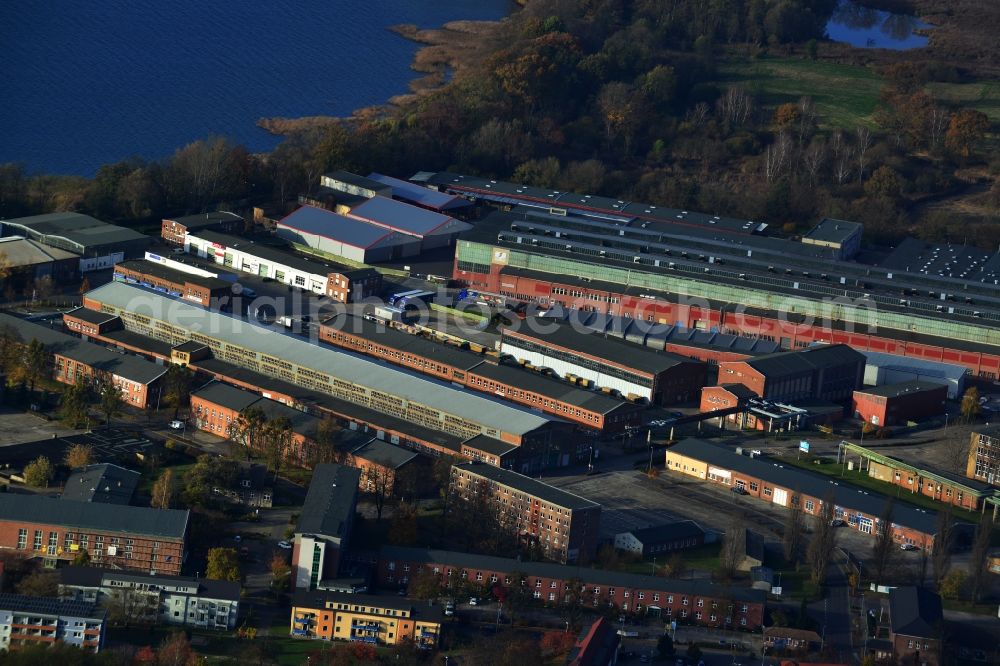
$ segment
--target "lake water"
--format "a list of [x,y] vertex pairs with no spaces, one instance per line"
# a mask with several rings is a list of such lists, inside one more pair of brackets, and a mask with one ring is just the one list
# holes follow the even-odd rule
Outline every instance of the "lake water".
[[914,30],[932,27],[913,16],[872,9],[852,0],[842,0],[827,25],[827,34],[831,40],[850,44],[862,48],[883,48],[897,50],[904,50],[926,46],[928,38],[921,35],[914,34]]
[[162,158],[189,142],[213,133],[228,136],[255,151],[271,149],[278,141],[253,124],[265,116],[349,115],[354,108],[381,103],[405,91],[416,74],[408,68],[419,46],[386,30],[388,26],[406,22],[432,28],[457,19],[500,19],[512,9],[512,0],[257,0],[226,2],[219,0],[50,0],[0,3],[0,162],[20,161],[33,171],[92,175],[100,165],[137,155],[152,159]]

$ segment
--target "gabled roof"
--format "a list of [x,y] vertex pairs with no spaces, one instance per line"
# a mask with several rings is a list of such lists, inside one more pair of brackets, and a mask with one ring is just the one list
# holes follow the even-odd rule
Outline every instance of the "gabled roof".
[[891,589],[889,597],[891,633],[924,638],[938,638],[943,617],[942,604],[940,596],[922,587],[906,586]]
[[397,470],[419,457],[417,452],[374,438],[351,452],[353,456],[363,459],[384,467]]
[[[408,204],[383,197],[377,196],[353,209],[350,213],[352,217],[365,220],[382,228],[420,237],[431,235],[440,228],[454,221],[451,217]],[[456,222],[454,232],[471,227],[467,224]]]
[[12,493],[0,493],[0,521],[15,522],[20,524],[37,523],[116,533],[131,533],[149,536],[182,539],[186,533],[189,511],[63,500],[44,496]]
[[[733,395],[738,399],[747,399],[756,398],[758,395],[741,383],[726,383],[718,386],[727,391]],[[708,389],[712,387],[704,387]]]
[[63,314],[98,326],[118,318],[117,315],[97,311],[84,307],[78,307]]
[[297,532],[343,538],[347,536],[344,532],[355,510],[361,473],[358,469],[330,463],[317,465],[314,470],[305,502],[300,515]]
[[286,418],[291,422],[294,432],[310,437],[314,436],[319,421],[317,417],[279,402],[249,391],[221,382],[215,381],[191,393],[192,397],[197,397],[211,403],[239,412],[252,407],[260,409],[268,420],[275,420],[281,418]]
[[[241,585],[237,582],[183,576],[151,575],[129,570],[125,570],[85,566],[69,566],[58,569],[61,585],[80,588],[93,588],[110,587],[117,581],[148,585],[161,588],[186,588],[194,590],[193,594],[203,598],[232,601],[239,601],[241,594]],[[171,589],[170,594],[175,595],[184,593],[176,589]]]
[[54,261],[78,259],[78,255],[55,247],[44,245],[31,239],[16,236],[12,237],[0,238],[0,251],[4,256],[10,269],[48,263]]
[[393,196],[399,199],[435,210],[446,210],[471,206],[470,202],[461,197],[445,194],[433,189],[374,172],[368,175],[368,179],[391,187]]
[[111,464],[104,463],[91,465],[70,475],[66,482],[61,499],[88,502],[129,505],[139,482],[140,473]]

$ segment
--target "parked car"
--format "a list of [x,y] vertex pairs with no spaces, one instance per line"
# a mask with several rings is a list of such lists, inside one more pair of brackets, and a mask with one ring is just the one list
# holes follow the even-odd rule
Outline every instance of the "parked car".
[[916,551],[920,549],[916,545],[908,543],[902,543],[900,549],[906,551]]
[[279,548],[284,549],[292,549],[292,544],[286,540],[282,540],[277,543]]
[[445,616],[453,616],[455,613],[455,606],[453,602],[448,602],[445,607],[444,612]]
[[830,525],[834,527],[842,527],[846,525],[845,521],[841,519],[835,519],[830,521]]
[[170,421],[169,426],[171,429],[179,430],[183,429],[185,425],[183,421],[174,419]]
[[470,606],[475,606],[479,605],[479,599],[476,597],[470,597],[468,602]]
[[739,495],[748,495],[749,493],[741,486],[735,486],[731,488],[731,492],[732,492]]

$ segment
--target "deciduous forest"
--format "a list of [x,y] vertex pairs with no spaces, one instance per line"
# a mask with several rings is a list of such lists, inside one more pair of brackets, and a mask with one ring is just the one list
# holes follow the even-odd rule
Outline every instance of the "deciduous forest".
[[1000,25],[1000,6],[988,0],[929,0],[865,2],[868,6],[913,12],[930,24],[928,47],[909,51],[852,48],[825,39],[825,24],[838,3],[834,0],[532,0],[506,21],[482,28],[478,53],[467,57],[442,86],[421,92],[403,104],[360,110],[352,118],[321,120],[289,127],[280,146],[271,154],[253,154],[219,136],[197,141],[156,163],[137,158],[104,166],[93,179],[28,174],[16,164],[0,165],[0,216],[9,217],[54,210],[77,210],[108,220],[143,225],[166,215],[251,204],[282,204],[316,186],[320,174],[333,168],[407,176],[419,170],[454,170],[586,193],[598,193],[682,208],[763,220],[793,235],[825,215],[862,221],[869,241],[888,243],[907,234],[993,248],[1000,244],[1000,157],[995,130],[1000,114],[1000,60],[992,26]]

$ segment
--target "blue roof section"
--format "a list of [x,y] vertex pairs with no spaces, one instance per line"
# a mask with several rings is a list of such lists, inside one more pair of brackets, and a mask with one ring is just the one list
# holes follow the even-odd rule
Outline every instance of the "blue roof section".
[[279,221],[279,224],[304,232],[322,236],[360,248],[369,248],[391,234],[390,230],[370,223],[341,215],[331,211],[311,206],[303,206]]
[[443,193],[399,179],[373,172],[367,178],[391,187],[395,197],[422,206],[438,210],[444,210],[468,206],[472,203],[460,197]]
[[354,208],[351,212],[352,216],[362,218],[378,225],[412,235],[423,236],[431,233],[452,219],[448,216],[387,198],[377,196]]

